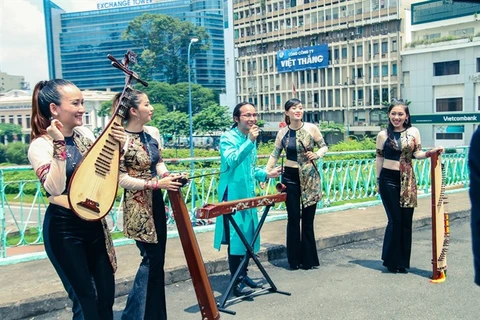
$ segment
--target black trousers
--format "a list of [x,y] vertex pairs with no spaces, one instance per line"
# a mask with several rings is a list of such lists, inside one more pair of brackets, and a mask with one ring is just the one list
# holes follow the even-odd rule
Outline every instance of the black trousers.
[[304,208],[301,202],[301,190],[298,169],[294,168],[285,167],[282,179],[282,183],[286,186],[287,197],[286,201],[287,215],[288,214],[286,243],[287,251],[287,259],[291,267],[295,268],[301,265],[304,268],[310,268],[314,266],[319,266],[318,256],[316,246],[316,241],[314,231],[314,220],[316,208],[316,204]]
[[167,238],[166,214],[162,194],[160,190],[155,190],[153,193],[153,202],[152,206],[153,216],[158,243],[135,242],[140,251],[141,256],[143,257],[135,278],[133,287],[129,294],[126,306],[122,316],[122,320],[139,320],[143,319],[150,320],[167,320],[165,288],[165,275],[164,271],[166,244]]
[[70,210],[54,204],[50,204],[47,209],[44,220],[43,231],[45,250],[70,297],[74,303],[74,310],[78,303],[81,308],[81,312],[76,312],[74,318],[83,314],[84,319],[99,320],[113,319],[113,309],[115,284],[113,270],[106,249],[102,223],[83,220],[77,216]]
[[381,198],[387,215],[388,221],[385,233],[382,252],[383,265],[390,268],[410,268],[410,261],[412,242],[412,223],[414,208],[404,208],[400,207],[400,171],[392,170],[382,168],[379,178],[379,185]]

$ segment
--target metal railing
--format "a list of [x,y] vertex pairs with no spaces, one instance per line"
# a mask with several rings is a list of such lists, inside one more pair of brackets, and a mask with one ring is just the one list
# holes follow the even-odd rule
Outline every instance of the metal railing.
[[[6,182],[4,174],[33,170],[30,166],[0,167],[0,226],[1,237],[0,260],[7,257],[8,248],[15,248],[43,243],[42,230],[43,218],[48,202],[43,189],[38,179],[32,180],[18,180],[10,178]],[[323,200],[317,204],[319,209],[345,202],[361,202],[378,198],[376,190],[375,159],[347,160],[333,160],[336,156],[349,154],[360,155],[371,154],[375,151],[354,151],[350,152],[332,152],[317,164],[322,178]],[[189,183],[182,191],[194,225],[202,225],[213,221],[197,221],[195,217],[195,210],[207,203],[217,203],[218,175],[201,176],[205,174],[216,173],[219,169],[201,169],[194,172],[190,176],[200,176]],[[456,153],[447,153],[442,155],[442,160],[446,176],[445,182],[447,187],[468,187],[469,181],[467,159],[468,147],[461,147],[456,149]],[[420,192],[428,193],[430,186],[430,161],[420,160],[414,160],[414,170],[416,175],[418,188]],[[113,232],[120,232],[123,228],[123,217],[122,213],[123,193],[119,191],[119,195],[108,217]],[[274,193],[277,180],[271,179],[264,186],[257,182],[256,188],[258,196]],[[174,219],[166,191],[164,197],[168,216],[167,223],[173,227]],[[195,159],[195,163],[210,162],[219,163],[220,157]],[[285,208],[283,203],[276,205],[272,213],[284,212]],[[165,162],[178,163],[189,163],[190,159],[176,159]]]

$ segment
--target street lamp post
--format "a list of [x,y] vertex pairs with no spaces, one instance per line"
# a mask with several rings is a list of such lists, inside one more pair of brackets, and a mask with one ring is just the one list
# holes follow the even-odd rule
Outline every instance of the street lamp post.
[[348,78],[347,77],[347,82],[343,84],[343,88],[344,86],[347,90],[347,100],[345,114],[346,127],[347,135],[347,140],[349,139],[350,133],[349,113],[349,107],[350,99],[349,94],[350,96],[349,87],[350,83]]
[[347,124],[346,122],[347,127],[346,125],[347,133],[347,141],[350,135],[350,131],[349,114],[349,106],[347,101],[346,110],[346,120]]
[[187,55],[188,78],[188,85],[189,103],[188,107],[189,117],[190,145],[191,168],[192,173],[194,169],[194,164],[193,160],[194,156],[193,145],[193,130],[192,109],[191,84],[190,55],[191,45],[194,43],[198,42],[200,40],[197,38],[191,38],[188,46]]

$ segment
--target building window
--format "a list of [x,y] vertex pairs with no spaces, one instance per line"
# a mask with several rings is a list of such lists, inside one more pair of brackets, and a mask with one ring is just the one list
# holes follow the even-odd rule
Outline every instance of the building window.
[[477,58],[476,61],[476,71],[477,73],[480,72],[480,58]]
[[358,47],[357,45],[357,57],[362,57],[363,55],[363,45],[359,45]]
[[463,133],[450,133],[444,132],[442,133],[436,133],[436,139],[439,140],[463,140]]
[[397,40],[392,40],[392,44],[391,49],[392,47],[391,51],[393,52],[397,52],[398,49],[397,44]]
[[358,78],[362,78],[363,76],[363,68],[357,68],[357,76]]
[[5,116],[1,115],[3,116],[0,116],[0,123],[5,123]]
[[463,111],[463,98],[459,97],[460,98],[448,98],[436,99],[436,112],[452,112]]
[[388,76],[388,65],[382,65],[382,76]]
[[11,115],[9,117],[9,123],[14,124],[14,117],[15,116]]
[[29,115],[27,115],[26,118],[26,128],[29,129],[31,128],[31,119]]
[[449,32],[449,35],[456,37],[464,37],[473,36],[475,31],[474,28],[467,28],[463,29],[459,29],[452,31]]
[[379,68],[378,66],[374,66],[373,69],[373,75],[374,77],[378,77],[379,75]]
[[439,33],[433,33],[435,34],[430,34],[424,35],[424,39],[426,40],[430,40],[437,39],[441,37],[441,34]]
[[23,127],[22,115],[17,115],[17,124]]
[[382,42],[382,54],[384,54],[388,53],[388,42]]
[[378,43],[374,43],[373,46],[373,54],[375,55],[379,53],[379,45]]
[[459,60],[455,60],[457,61],[450,61],[434,63],[434,76],[441,76],[459,74]]
[[397,76],[397,64],[395,63],[393,64],[392,65],[392,76]]
[[89,112],[85,112],[84,117],[84,124],[86,125],[90,125],[90,116]]

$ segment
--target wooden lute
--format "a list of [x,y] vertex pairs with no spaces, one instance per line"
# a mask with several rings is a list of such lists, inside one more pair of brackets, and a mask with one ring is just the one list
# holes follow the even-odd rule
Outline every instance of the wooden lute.
[[70,181],[68,197],[69,205],[73,212],[83,219],[93,221],[101,219],[108,214],[114,203],[117,193],[118,187],[120,152],[120,143],[112,136],[112,129],[114,124],[123,125],[123,121],[128,111],[126,102],[132,97],[130,95],[133,90],[131,86],[132,80],[136,80],[145,86],[149,85],[139,78],[137,74],[128,68],[129,63],[136,64],[136,54],[131,51],[127,51],[121,63],[110,55],[106,56],[112,61],[113,66],[123,71],[126,75],[125,86],[119,100],[119,103],[111,119],[102,133],[90,148],[75,170]]

